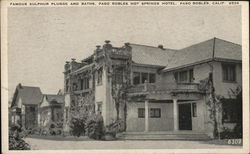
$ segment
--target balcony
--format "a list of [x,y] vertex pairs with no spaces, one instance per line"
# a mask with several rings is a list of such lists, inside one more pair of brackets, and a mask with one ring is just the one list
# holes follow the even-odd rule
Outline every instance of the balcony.
[[[130,55],[132,54],[130,50],[129,52],[126,48],[122,48],[112,47],[110,50],[109,48],[107,52],[109,53],[109,54],[111,58],[115,58],[126,59],[132,56]],[[96,57],[97,59],[101,58],[105,56],[105,54],[103,49],[100,49],[100,50],[96,52]]]
[[144,84],[136,85],[130,88],[128,91],[129,94],[158,94],[175,93],[188,93],[192,92],[193,93],[197,93],[201,92],[199,88],[199,84],[197,83],[152,83],[146,83]]

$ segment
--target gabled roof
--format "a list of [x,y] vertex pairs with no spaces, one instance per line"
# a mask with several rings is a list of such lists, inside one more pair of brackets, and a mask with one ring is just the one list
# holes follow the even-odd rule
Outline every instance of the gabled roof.
[[163,70],[164,71],[168,71],[182,67],[190,66],[193,65],[213,60],[226,60],[241,61],[242,59],[242,50],[241,45],[240,45],[230,42],[216,38],[214,38],[209,40],[193,45],[177,51],[173,56],[169,62]]
[[64,102],[64,95],[57,95],[49,94],[45,94],[44,97],[46,97],[48,102],[56,102],[60,104],[63,104]]
[[34,105],[38,104],[42,101],[42,97],[43,97],[42,93],[39,87],[22,86],[20,83],[16,88],[16,91],[15,91],[12,103],[12,106],[14,106],[16,102],[16,100],[18,97],[21,98],[22,102],[22,104],[27,105]]
[[132,48],[132,60],[134,63],[141,64],[159,66],[166,66],[169,60],[173,55],[175,51],[176,50],[170,49],[163,49],[156,47],[149,46],[143,45],[134,44],[130,44],[130,45]]

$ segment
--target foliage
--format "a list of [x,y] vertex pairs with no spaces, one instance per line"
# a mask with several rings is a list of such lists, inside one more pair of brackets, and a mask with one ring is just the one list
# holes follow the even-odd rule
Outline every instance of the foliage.
[[107,135],[111,136],[107,139],[105,136],[105,140],[114,140],[116,138],[116,134],[120,132],[124,131],[124,126],[125,128],[124,123],[124,121],[120,119],[113,121],[111,124],[105,127],[105,133],[106,137]]
[[242,128],[239,128],[241,127],[236,125],[236,127],[232,130],[225,128],[224,128],[223,132],[220,133],[221,139],[233,139],[242,138]]
[[103,118],[99,112],[98,114],[94,114],[87,119],[86,126],[86,132],[89,138],[95,139],[97,140],[101,140],[103,138],[104,134],[104,127]]
[[70,124],[71,131],[70,133],[74,136],[80,137],[80,136],[85,134],[85,126],[87,118],[88,117],[84,118],[86,117],[82,118],[72,117]]
[[30,145],[23,140],[22,138],[23,138],[21,134],[20,136],[20,133],[22,130],[20,126],[16,125],[15,126],[11,126],[9,130],[9,150],[30,150]]

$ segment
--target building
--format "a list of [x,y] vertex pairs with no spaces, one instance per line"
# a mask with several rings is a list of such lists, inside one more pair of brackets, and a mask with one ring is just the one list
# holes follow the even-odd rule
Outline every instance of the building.
[[18,124],[22,126],[23,128],[28,129],[32,129],[38,127],[49,127],[49,125],[53,122],[58,122],[63,121],[64,95],[60,94],[54,95],[42,94],[42,93],[39,87],[22,86],[21,84],[18,84],[15,91],[11,105],[9,109],[10,117],[9,116],[10,122],[10,124]]
[[49,125],[52,123],[63,123],[63,113],[64,99],[64,95],[51,95],[45,94],[40,104],[39,105],[38,119],[39,123],[38,126],[43,127],[50,127]]
[[27,129],[36,127],[38,124],[38,108],[39,104],[41,101],[43,96],[41,91],[39,87],[22,86],[21,84],[18,84],[14,93],[10,109],[11,115],[10,119],[12,124],[18,124],[22,126]]
[[242,86],[241,45],[215,38],[178,50],[168,49],[160,45],[156,47],[134,44],[125,43],[124,47],[113,47],[110,41],[105,41],[105,45],[97,47],[93,54],[79,62],[73,58],[71,62],[67,61],[65,65],[64,78],[65,105],[64,112],[64,130],[69,131],[70,112],[79,106],[83,106],[86,112],[101,112],[104,119],[104,124],[108,125],[117,119],[123,119],[126,132],[169,131],[177,131],[188,130],[192,132],[200,132],[212,136],[214,125],[211,121],[210,110],[211,106],[206,105],[213,95],[216,101],[218,96],[223,102],[221,106],[224,111],[216,113],[216,118],[220,129],[225,126],[233,128],[235,124],[233,113],[228,111],[225,106],[235,105],[235,95],[234,91],[238,90]]

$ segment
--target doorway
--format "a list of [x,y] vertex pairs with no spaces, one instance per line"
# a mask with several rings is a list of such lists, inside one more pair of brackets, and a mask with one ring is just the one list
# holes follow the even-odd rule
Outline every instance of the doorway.
[[192,130],[192,124],[191,109],[191,104],[189,103],[185,104],[180,104],[178,105],[179,111],[179,130]]

